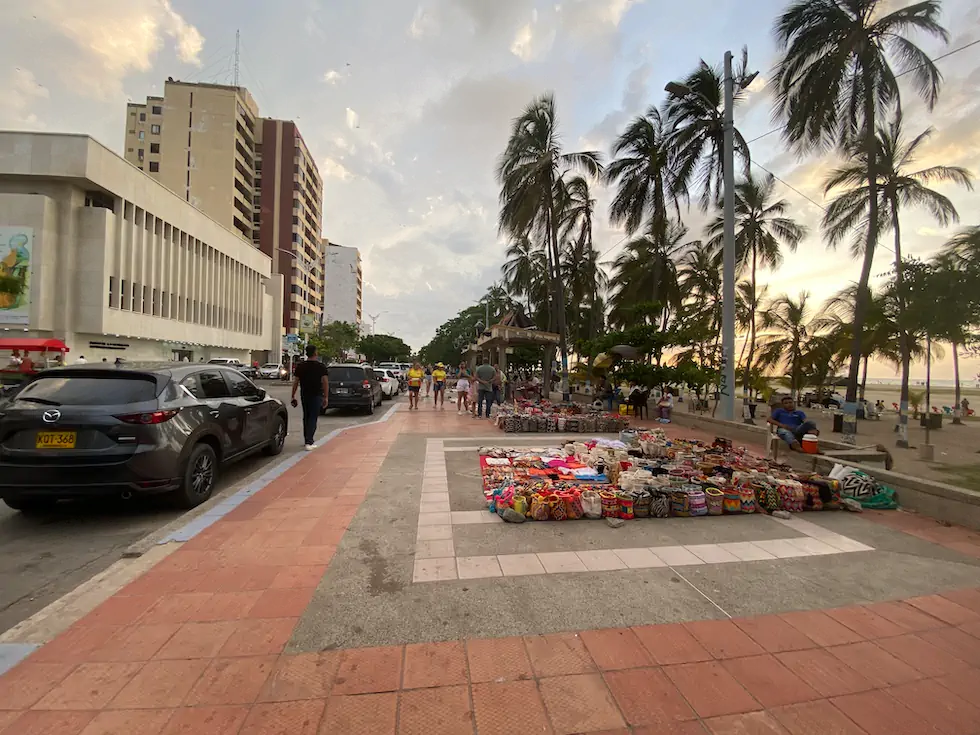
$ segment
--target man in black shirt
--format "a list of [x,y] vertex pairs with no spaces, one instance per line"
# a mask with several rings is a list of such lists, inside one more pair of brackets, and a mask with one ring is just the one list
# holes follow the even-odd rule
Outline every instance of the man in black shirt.
[[327,406],[328,388],[328,371],[326,366],[317,359],[317,351],[315,345],[309,344],[306,348],[307,359],[296,367],[292,389],[292,396],[291,403],[293,407],[297,406],[296,394],[299,387],[301,397],[303,416],[303,427],[305,448],[308,452],[315,448],[314,441],[320,411]]

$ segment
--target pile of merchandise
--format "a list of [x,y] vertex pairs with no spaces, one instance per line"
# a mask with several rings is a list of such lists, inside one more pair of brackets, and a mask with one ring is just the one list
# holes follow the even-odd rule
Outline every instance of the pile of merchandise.
[[514,402],[495,406],[491,410],[491,418],[497,427],[508,433],[617,433],[627,428],[630,424],[624,416],[607,412],[591,407],[573,403],[555,404],[545,400],[530,401],[520,400]]
[[570,443],[561,448],[515,449],[485,447],[479,451],[484,487],[489,511],[502,514],[508,508],[532,521],[611,518],[634,519],[744,514],[782,510],[792,512],[838,509],[841,503],[841,480],[795,471],[787,465],[776,464],[718,437],[711,445],[694,440],[667,439],[661,428],[647,432],[622,431],[619,440],[599,439]]

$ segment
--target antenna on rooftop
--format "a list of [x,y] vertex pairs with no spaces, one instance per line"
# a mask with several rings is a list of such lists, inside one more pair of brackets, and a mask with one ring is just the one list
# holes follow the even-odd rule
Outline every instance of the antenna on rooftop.
[[239,86],[240,76],[239,66],[240,58],[240,30],[236,29],[236,36],[234,60],[233,74],[234,84],[235,88]]

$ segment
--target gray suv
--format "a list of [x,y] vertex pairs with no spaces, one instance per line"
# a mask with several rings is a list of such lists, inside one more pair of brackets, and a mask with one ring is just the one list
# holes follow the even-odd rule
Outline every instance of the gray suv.
[[117,495],[127,498],[135,494],[170,493],[182,507],[193,507],[211,497],[221,466],[260,451],[273,455],[281,453],[287,432],[286,407],[231,367],[200,364],[146,369],[80,365],[44,371],[31,378],[13,397],[0,402],[0,496],[9,507],[24,511],[41,510],[60,499],[98,495]]

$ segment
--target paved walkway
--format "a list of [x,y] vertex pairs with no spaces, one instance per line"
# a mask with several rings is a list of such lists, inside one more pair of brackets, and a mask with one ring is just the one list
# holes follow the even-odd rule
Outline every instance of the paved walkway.
[[[402,407],[389,421],[346,432],[308,456],[0,678],[0,735],[309,735],[594,733],[843,735],[980,734],[980,589],[980,536],[907,514],[806,514],[812,537],[764,518],[739,518],[776,540],[841,536],[869,548],[840,555],[798,540],[805,555],[714,562],[671,557],[658,564],[618,567],[565,573],[415,581],[419,542],[422,516],[436,493],[466,512],[479,478],[463,461],[487,435],[502,446],[530,439],[491,432],[486,422],[425,409],[410,413]],[[504,533],[538,559],[556,544],[574,544],[575,554],[623,549],[615,530],[593,538],[597,524],[454,524],[450,507],[450,539],[456,547],[480,550]],[[628,522],[630,549],[659,549],[667,536],[677,548],[747,543],[722,519]],[[425,468],[436,456],[445,456],[445,474]]]

